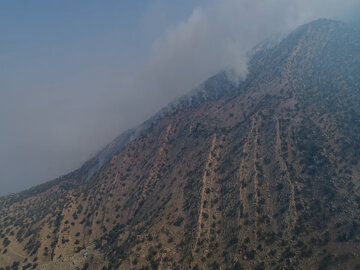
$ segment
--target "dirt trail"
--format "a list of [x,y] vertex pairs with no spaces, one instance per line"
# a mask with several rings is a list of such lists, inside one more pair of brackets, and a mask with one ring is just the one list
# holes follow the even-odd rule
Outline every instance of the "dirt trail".
[[[255,240],[257,237],[256,233],[257,229],[258,215],[257,210],[259,203],[258,193],[259,177],[259,172],[257,166],[258,161],[259,143],[258,144],[259,136],[259,129],[262,122],[261,116],[257,113],[251,117],[251,125],[247,137],[246,141],[243,147],[243,158],[240,164],[240,169],[238,172],[238,176],[240,183],[240,189],[239,200],[241,204],[238,215],[239,219],[238,222],[239,226],[243,226],[245,221],[244,214],[248,215],[253,214],[254,216],[255,227],[254,236]],[[248,198],[251,192],[250,188],[251,184],[253,187],[253,198],[254,202],[253,204],[249,203]],[[252,174],[254,177],[252,182],[247,182],[252,178]]]
[[280,124],[278,118],[275,118],[276,122],[276,131],[277,135],[275,148],[278,161],[279,161],[281,170],[285,172],[286,178],[287,181],[290,187],[289,209],[289,231],[294,229],[296,223],[297,217],[297,213],[295,205],[295,197],[294,184],[291,179],[289,171],[287,165],[282,156],[282,142],[280,132]]
[[[246,168],[246,164],[248,160],[248,157],[250,153],[250,148],[252,140],[254,128],[255,128],[255,122],[254,118],[251,118],[251,126],[248,133],[246,141],[244,144],[242,152],[243,152],[243,156],[244,156],[240,164],[240,169],[238,172],[238,177],[240,182],[239,199],[239,200],[242,204],[242,209],[238,209],[244,213],[248,210],[248,206],[246,196],[246,189],[244,186],[246,181],[249,176],[249,172]],[[244,225],[244,220],[245,219],[241,218],[241,213],[238,214],[239,218],[238,224],[240,225]]]
[[137,202],[137,204],[135,208],[136,209],[135,213],[140,207],[141,203],[145,200],[149,193],[154,187],[158,181],[159,179],[159,174],[161,169],[165,162],[164,161],[166,157],[166,149],[169,143],[170,139],[173,134],[173,127],[172,122],[170,122],[167,127],[164,137],[164,140],[160,147],[158,151],[152,168],[147,179],[145,181],[142,192]]
[[[199,214],[198,216],[197,227],[194,245],[192,253],[194,258],[197,257],[196,250],[201,240],[200,240],[206,233],[207,235],[205,240],[209,240],[210,234],[210,227],[213,214],[211,208],[211,204],[213,197],[212,192],[214,188],[214,168],[216,165],[216,158],[219,150],[215,150],[217,143],[217,137],[214,133],[208,156],[202,179],[202,186],[200,204]],[[203,247],[204,254],[208,249]],[[196,260],[193,261],[196,262]]]
[[19,257],[23,259],[27,258],[26,257],[12,249],[10,245],[8,247],[8,251],[9,251]]
[[257,166],[258,161],[259,163],[258,156],[259,146],[258,142],[259,138],[259,127],[261,124],[262,119],[259,115],[254,116],[258,119],[254,120],[256,121],[255,132],[254,145],[254,149],[253,166],[255,174],[254,179],[254,191],[255,211],[254,215],[255,217],[255,241],[257,238],[257,232],[256,234],[258,227],[258,212],[257,210],[259,206],[258,189],[259,191],[258,185],[259,187],[259,172]]

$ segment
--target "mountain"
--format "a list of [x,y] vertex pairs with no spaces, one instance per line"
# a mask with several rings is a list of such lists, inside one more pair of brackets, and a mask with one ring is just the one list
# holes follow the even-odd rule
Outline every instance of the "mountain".
[[228,80],[225,73],[218,74],[187,95],[172,103],[142,125],[119,136],[102,151],[78,170],[60,178],[20,193],[0,198],[0,269],[360,269],[360,31],[345,23],[321,19],[302,26],[279,41],[261,44],[254,49],[249,64],[249,72],[245,80],[236,85]]

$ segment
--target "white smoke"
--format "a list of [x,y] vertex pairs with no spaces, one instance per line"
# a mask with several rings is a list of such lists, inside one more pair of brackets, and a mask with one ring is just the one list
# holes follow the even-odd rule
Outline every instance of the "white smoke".
[[[187,20],[179,23],[173,27],[160,39],[155,42],[150,61],[152,67],[151,76],[157,72],[156,79],[163,81],[165,91],[173,91],[171,85],[185,85],[180,88],[186,88],[205,79],[222,69],[233,68],[238,76],[245,77],[247,70],[247,54],[252,47],[271,35],[280,32],[286,32],[301,24],[320,18],[346,19],[346,16],[358,2],[353,0],[244,0],[215,0],[209,6],[201,8],[195,8]],[[183,80],[190,83],[184,84]]]
[[[0,108],[0,195],[28,187],[50,179],[76,168],[104,145],[124,131],[139,124],[174,99],[181,96],[221,70],[232,70],[232,78],[246,77],[247,71],[247,54],[253,46],[275,33],[286,32],[303,23],[319,18],[331,18],[345,20],[349,17],[359,17],[359,0],[196,0],[199,6],[195,7],[192,0],[176,1],[157,0],[148,2],[152,11],[128,15],[132,20],[117,20],[117,10],[111,2],[121,2],[121,7],[136,1],[111,1],[106,5],[99,1],[93,1],[97,11],[91,9],[92,4],[84,4],[89,13],[78,7],[78,1],[70,1],[66,10],[50,3],[45,7],[27,9],[24,14],[22,8],[6,9],[6,4],[0,8],[2,33],[1,51]],[[181,21],[165,14],[170,8],[173,14],[182,14],[175,18],[186,18]],[[146,26],[137,28],[130,21],[141,24],[142,20],[146,21]],[[187,17],[177,9],[181,5],[186,11]],[[17,5],[15,1],[0,1]],[[165,18],[164,25],[158,22]],[[123,28],[124,21],[130,23]],[[143,46],[137,46],[145,39]],[[168,25],[167,31],[162,30]]]

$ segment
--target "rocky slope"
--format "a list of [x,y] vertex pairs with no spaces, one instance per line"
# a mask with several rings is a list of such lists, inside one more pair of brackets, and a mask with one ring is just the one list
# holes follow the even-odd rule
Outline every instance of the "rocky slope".
[[0,268],[25,269],[360,269],[360,60],[360,32],[348,25],[331,20],[319,20],[301,27],[273,46],[263,46],[255,51],[249,63],[249,73],[246,80],[235,86],[222,74],[215,76],[190,95],[175,102],[137,129],[126,132],[77,171],[27,191],[0,199]]

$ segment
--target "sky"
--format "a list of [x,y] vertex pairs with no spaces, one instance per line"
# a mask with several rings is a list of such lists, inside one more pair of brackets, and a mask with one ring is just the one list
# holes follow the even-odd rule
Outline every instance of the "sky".
[[347,21],[356,20],[360,10],[360,5],[357,0],[257,0],[151,0],[132,1],[128,0],[109,0],[105,1],[85,0],[17,0],[0,0],[0,196],[20,191],[55,178],[76,169],[122,132],[139,124],[175,98],[184,94],[225,67],[234,69],[238,77],[245,77],[247,70],[247,53],[257,43],[274,34],[288,31],[302,24],[318,18],[332,18]]

